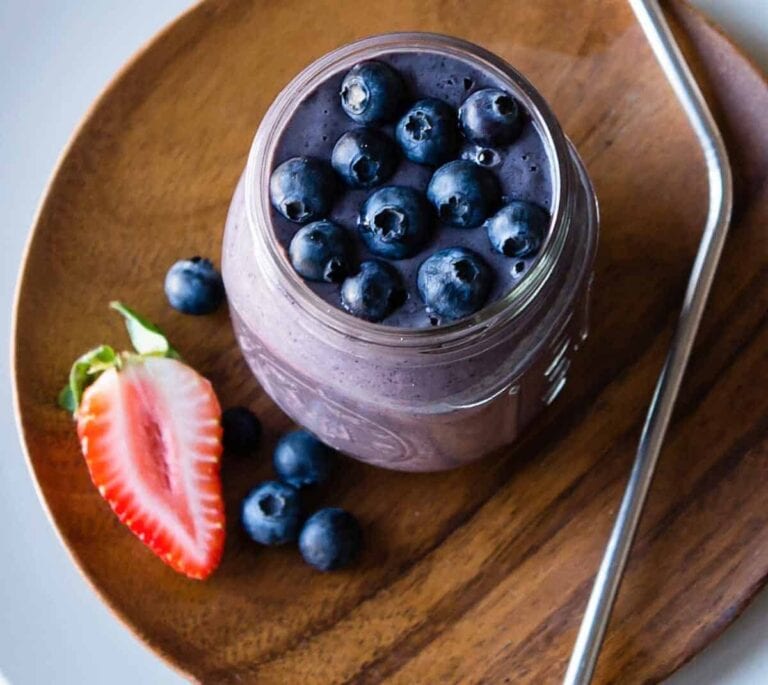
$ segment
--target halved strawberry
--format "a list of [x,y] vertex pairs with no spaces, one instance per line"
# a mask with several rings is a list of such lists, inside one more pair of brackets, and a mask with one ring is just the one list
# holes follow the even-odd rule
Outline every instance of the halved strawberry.
[[[69,392],[72,396],[81,446],[93,482],[120,520],[167,564],[190,577],[202,579],[208,576],[220,562],[224,541],[224,513],[219,472],[222,449],[221,408],[210,383],[187,365],[183,364],[166,341],[167,350],[115,355],[111,348],[101,347],[77,361],[70,376]],[[117,309],[126,316],[134,346],[138,348],[137,334],[142,333],[146,344],[147,330],[165,340],[161,333],[130,310],[121,306]]]

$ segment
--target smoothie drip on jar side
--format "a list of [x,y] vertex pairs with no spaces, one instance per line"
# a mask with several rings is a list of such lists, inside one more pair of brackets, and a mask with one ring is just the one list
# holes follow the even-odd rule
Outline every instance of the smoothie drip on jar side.
[[[439,249],[458,245],[470,248],[484,257],[493,270],[495,279],[486,306],[506,294],[522,277],[535,257],[522,260],[501,255],[492,250],[484,227],[467,229],[450,227],[437,223],[428,244],[414,257],[391,261],[401,274],[407,293],[407,302],[380,323],[414,329],[434,326],[417,291],[416,281],[418,268],[425,259]],[[327,79],[305,97],[284,129],[275,149],[275,164],[295,156],[309,156],[329,160],[334,144],[344,132],[359,127],[344,112],[340,104],[339,91],[346,69]],[[407,86],[409,103],[429,96],[443,100],[457,109],[470,94],[483,88],[494,87],[507,91],[515,98],[516,93],[500,80],[460,59],[432,52],[388,53],[375,59],[387,63],[399,71]],[[527,114],[520,138],[509,146],[493,148],[500,158],[490,169],[499,182],[504,200],[527,200],[552,212],[551,165],[540,137]],[[357,233],[357,221],[360,208],[367,197],[377,188],[358,190],[347,187],[340,181],[341,190],[328,218],[346,229],[352,239],[359,261],[377,257],[368,251]],[[424,193],[435,168],[413,163],[401,157],[396,172],[381,185],[407,185]],[[287,220],[270,207],[272,222],[277,239],[286,248],[300,226]],[[331,283],[307,282],[307,286],[330,305],[341,309],[339,286]],[[474,159],[482,148],[463,140],[458,158]],[[394,139],[394,125],[376,126]]]

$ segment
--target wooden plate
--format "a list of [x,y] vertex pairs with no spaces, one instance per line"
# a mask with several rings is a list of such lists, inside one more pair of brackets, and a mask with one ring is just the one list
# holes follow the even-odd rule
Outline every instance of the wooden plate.
[[[669,340],[707,208],[705,178],[699,149],[625,2],[399,0],[395,3],[352,0],[209,1],[187,13],[153,42],[108,88],[77,133],[51,182],[32,236],[19,288],[15,335],[15,381],[21,430],[43,499],[76,561],[104,599],[151,647],[188,675],[208,683],[550,683],[560,678],[624,483],[649,397]],[[518,444],[465,469],[443,474],[411,475],[376,470],[350,461],[325,500],[356,511],[367,526],[368,549],[355,570],[323,576],[304,566],[294,549],[265,550],[248,543],[237,524],[238,503],[248,488],[268,474],[270,448],[289,423],[255,385],[237,351],[225,311],[202,320],[170,311],[162,294],[162,276],[176,258],[200,253],[218,258],[225,212],[259,118],[280,87],[312,58],[365,34],[408,28],[458,34],[495,51],[523,70],[547,97],[588,164],[600,199],[603,219],[590,338],[563,396]],[[739,208],[601,660],[598,682],[637,683],[659,681],[721,632],[763,583],[768,572],[768,326],[768,186],[768,89],[764,80],[727,40],[685,5],[673,4],[676,22],[717,104],[741,178]],[[229,518],[227,546],[221,569],[205,584],[183,579],[161,564],[118,523],[90,483],[69,420],[53,401],[74,356],[98,342],[127,343],[120,320],[105,307],[113,297],[131,303],[161,325],[190,362],[213,380],[225,405],[247,401],[264,417],[266,438],[258,461],[227,459],[223,472]]]

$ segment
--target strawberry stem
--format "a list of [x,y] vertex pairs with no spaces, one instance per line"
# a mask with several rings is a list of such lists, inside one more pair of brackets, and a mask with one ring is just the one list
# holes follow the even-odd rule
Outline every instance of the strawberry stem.
[[119,357],[113,348],[107,345],[102,345],[87,352],[78,358],[71,367],[68,383],[60,392],[58,396],[59,406],[74,414],[79,406],[85,388],[97,378],[101,373],[110,368],[115,367],[119,368],[121,364]]
[[102,373],[112,368],[121,369],[125,361],[131,357],[143,358],[149,356],[159,356],[180,359],[180,355],[170,344],[167,338],[159,328],[139,314],[122,303],[115,301],[110,303],[110,307],[120,313],[124,318],[131,342],[137,354],[126,352],[117,354],[113,348],[107,345],[102,345],[87,352],[78,358],[71,367],[68,382],[58,395],[58,405],[74,415],[79,407],[84,390]]
[[121,314],[125,318],[126,327],[134,349],[141,355],[164,356],[179,359],[180,355],[173,349],[164,333],[155,325],[141,315],[119,301],[110,302],[110,307]]

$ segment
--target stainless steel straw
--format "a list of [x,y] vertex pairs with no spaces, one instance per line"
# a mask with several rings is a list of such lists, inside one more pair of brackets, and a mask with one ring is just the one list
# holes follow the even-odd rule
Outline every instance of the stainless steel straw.
[[711,113],[670,29],[657,0],[629,0],[652,49],[679,100],[702,147],[708,172],[709,210],[703,234],[690,276],[677,326],[667,358],[658,380],[638,446],[636,457],[613,529],[590,596],[564,680],[564,685],[585,685],[591,681],[610,615],[662,445],[728,230],[732,207],[732,173],[723,140]]

